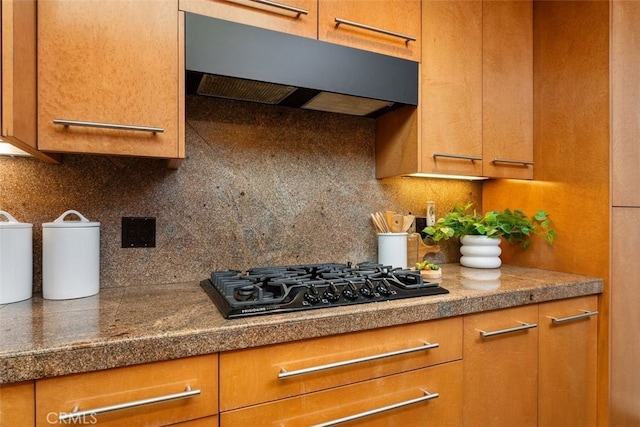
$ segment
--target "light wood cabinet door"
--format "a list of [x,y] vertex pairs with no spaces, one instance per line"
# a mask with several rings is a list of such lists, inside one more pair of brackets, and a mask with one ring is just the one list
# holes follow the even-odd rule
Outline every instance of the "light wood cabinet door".
[[[462,372],[462,362],[453,362],[445,364],[345,386],[228,412],[220,413],[220,427],[271,426],[303,427],[337,420],[346,417],[357,417],[347,425],[368,427],[385,426],[461,426]],[[362,413],[369,411],[375,411],[393,405],[399,407],[368,415]]]
[[[38,148],[46,151],[155,157],[173,159],[184,158],[183,104],[184,90],[182,32],[183,23],[174,0],[139,1],[129,0],[100,1],[49,0],[38,2]],[[54,120],[83,122],[91,127],[56,124]],[[102,125],[128,126],[120,129],[103,128]]]
[[640,341],[638,337],[638,325],[640,325],[640,291],[640,264],[637,260],[640,256],[640,234],[638,227],[640,223],[640,207],[619,208],[615,206],[612,211],[611,299],[610,326],[611,330],[610,341],[610,409],[612,426],[635,426],[640,418],[640,364],[638,360],[640,353]]
[[421,47],[420,23],[421,4],[420,0],[318,0],[318,39],[329,42],[420,62]]
[[[462,358],[462,318],[451,318],[359,332],[221,353],[220,358],[220,407],[223,411],[340,386]],[[401,352],[392,356],[387,353]]]
[[612,1],[611,46],[611,94],[613,106],[613,112],[611,116],[612,136],[612,157],[611,161],[612,195],[613,206],[640,206],[640,193],[637,186],[640,181],[640,169],[638,165],[640,157],[640,128],[638,124],[638,112],[640,108],[640,87],[637,83],[640,79],[640,69],[637,65],[640,61],[640,39],[636,36],[640,17],[640,3],[633,1]]
[[423,49],[420,80],[421,84],[420,104],[421,108],[421,172],[428,173],[482,176],[482,154],[483,146],[482,133],[483,95],[482,54],[483,38],[482,34],[483,12],[483,1],[429,1],[423,3]]
[[538,305],[530,305],[464,316],[464,373],[463,396],[463,426],[537,426],[538,327]]
[[318,4],[317,0],[282,0],[266,4],[250,0],[179,0],[179,9],[184,11],[212,17],[225,20],[315,39],[317,35]]
[[542,427],[550,427],[562,425],[596,426],[597,370],[597,296],[582,297],[544,303],[539,305],[539,372],[538,395],[538,425]]
[[2,101],[1,110],[2,140],[10,143],[20,149],[48,163],[59,163],[60,155],[43,153],[37,150],[37,110],[36,77],[37,72],[36,55],[36,0],[4,0],[1,4],[2,31],[1,35],[2,45],[1,49],[2,59],[1,97]]
[[487,177],[533,179],[533,5],[531,0],[518,0],[502,1],[484,0],[483,5],[483,106],[482,110],[483,128],[483,175]]
[[0,384],[0,426],[15,427],[33,427],[35,424],[35,412],[34,381],[6,384]]
[[[217,354],[174,360],[38,380],[36,382],[36,417],[38,426],[45,426],[58,423],[59,416],[72,416],[67,420],[60,420],[59,424],[97,424],[101,426],[142,425],[164,425],[216,415],[218,406],[218,362]],[[118,405],[122,409],[107,411],[101,410],[112,405]],[[152,404],[144,404],[144,400],[157,400]],[[81,412],[72,414],[74,408]]]

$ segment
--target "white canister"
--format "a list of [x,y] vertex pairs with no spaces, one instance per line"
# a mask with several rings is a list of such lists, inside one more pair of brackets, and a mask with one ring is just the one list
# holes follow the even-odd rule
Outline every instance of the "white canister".
[[32,297],[33,271],[33,261],[32,224],[19,222],[11,215],[4,211],[0,211],[0,217],[4,217],[8,221],[0,221],[0,304],[11,303],[28,299]]
[[378,233],[378,263],[395,268],[407,268],[407,243],[408,233]]
[[[53,222],[42,224],[43,244],[43,264],[42,268],[43,280],[43,298],[56,300],[80,298],[94,295],[99,292],[100,256],[100,222],[91,222],[76,210],[68,210]],[[64,220],[67,216],[72,214],[76,215],[80,220]]]

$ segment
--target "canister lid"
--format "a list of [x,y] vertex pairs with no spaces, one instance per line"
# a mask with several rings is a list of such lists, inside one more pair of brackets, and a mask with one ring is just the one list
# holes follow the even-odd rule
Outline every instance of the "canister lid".
[[[11,215],[5,211],[0,210],[0,229],[18,229],[33,228],[33,225],[29,223],[22,223],[18,221]],[[7,221],[3,221],[2,219],[3,215]]]
[[[73,210],[68,210],[62,214],[62,215],[52,222],[42,224],[42,228],[80,228],[99,227],[101,223],[97,222],[91,222],[85,217],[77,211]],[[80,220],[70,220],[66,221],[64,220],[66,216],[72,214],[76,215]]]

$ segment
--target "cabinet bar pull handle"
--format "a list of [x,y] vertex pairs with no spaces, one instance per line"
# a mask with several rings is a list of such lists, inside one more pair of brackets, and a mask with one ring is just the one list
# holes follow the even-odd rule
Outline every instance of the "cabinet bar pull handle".
[[161,403],[169,401],[189,398],[201,394],[201,389],[192,390],[188,385],[186,390],[182,392],[133,401],[80,411],[78,407],[76,407],[69,413],[60,413],[59,417],[59,422],[62,422],[74,419],[81,419],[88,416],[93,416],[105,413],[138,407],[152,404]]
[[469,160],[473,162],[474,161],[481,161],[483,157],[464,155],[460,155],[444,153],[434,153],[432,158],[436,159],[439,157],[458,159]]
[[310,367],[292,371],[287,371],[285,368],[281,368],[281,372],[278,374],[278,378],[281,379],[304,374],[313,373],[320,371],[344,366],[364,362],[410,353],[439,347],[439,343],[434,343],[432,344],[425,342],[422,346],[399,350],[386,353],[378,354],[359,358],[336,362],[328,364]]
[[343,24],[384,34],[400,38],[405,40],[405,44],[407,44],[411,41],[416,41],[415,37],[375,27],[335,17],[335,25],[336,29],[340,24]]
[[71,126],[88,127],[95,128],[112,129],[121,130],[138,131],[156,133],[160,133],[164,132],[164,128],[131,125],[113,124],[107,123],[93,122],[79,121],[60,119],[54,119],[53,123],[57,125]]
[[583,311],[583,313],[575,315],[559,318],[554,317],[550,317],[553,323],[555,324],[573,321],[576,320],[590,317],[598,314],[598,311],[581,310]]
[[251,0],[251,1],[269,6],[271,6],[292,12],[297,13],[296,18],[302,14],[307,15],[308,11],[307,10],[288,5],[267,0]]
[[498,163],[516,164],[520,164],[524,166],[535,165],[535,162],[533,161],[520,160],[514,159],[510,159],[494,158],[491,162],[495,164]]
[[538,325],[534,323],[525,323],[523,321],[521,326],[520,326],[487,332],[488,331],[479,330],[483,338],[504,334],[520,331],[537,327]]
[[417,398],[404,401],[367,411],[359,413],[338,419],[337,419],[312,426],[313,427],[327,427],[367,417],[398,408],[434,399],[439,397],[439,393],[430,393],[423,389],[424,396]]

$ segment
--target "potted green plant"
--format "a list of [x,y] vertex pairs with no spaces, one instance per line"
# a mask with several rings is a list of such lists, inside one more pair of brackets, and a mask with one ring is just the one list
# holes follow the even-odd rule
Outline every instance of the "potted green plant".
[[474,209],[472,203],[467,204],[455,206],[445,217],[438,219],[434,225],[426,227],[423,231],[435,242],[455,237],[460,238],[462,245],[460,263],[465,266],[480,268],[496,268],[500,266],[501,262],[499,257],[501,250],[499,246],[501,238],[512,244],[520,245],[527,249],[531,243],[530,237],[534,234],[543,233],[547,242],[552,244],[557,232],[552,228],[551,221],[546,211],[538,210],[535,215],[529,217],[523,211],[506,209],[502,211],[491,211],[481,214]]

